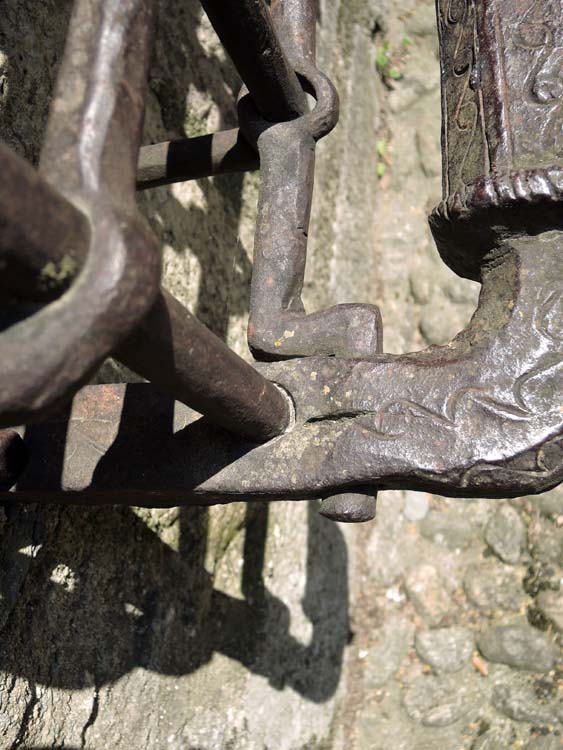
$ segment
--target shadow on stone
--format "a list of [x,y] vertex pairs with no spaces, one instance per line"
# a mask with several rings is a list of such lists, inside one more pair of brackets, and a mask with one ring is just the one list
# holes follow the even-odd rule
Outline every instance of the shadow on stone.
[[[8,622],[0,652],[0,668],[12,674],[25,676],[31,683],[69,689],[105,686],[138,667],[168,675],[187,675],[208,664],[217,651],[239,662],[251,672],[265,677],[276,690],[288,687],[316,703],[328,700],[337,688],[348,631],[347,549],[339,527],[319,517],[314,502],[308,510],[308,544],[303,611],[311,623],[312,636],[306,645],[290,633],[290,611],[285,603],[269,592],[263,575],[269,506],[248,503],[244,512],[245,536],[241,587],[244,600],[215,589],[213,579],[205,567],[209,524],[208,509],[194,507],[172,508],[151,518],[151,510],[136,512],[127,506],[83,507],[48,506],[40,510],[35,522],[34,553],[18,553],[27,564],[27,579]],[[112,476],[127,462],[126,427],[122,429],[102,463]],[[56,448],[44,463],[51,483],[54,472],[62,473],[64,462],[64,437],[66,429],[62,421]],[[172,413],[161,413],[152,428],[159,437],[172,430]],[[178,545],[163,542],[159,533],[179,523]],[[40,425],[28,429],[26,438],[31,450],[42,429]],[[123,407],[122,423],[127,420],[128,406]]]

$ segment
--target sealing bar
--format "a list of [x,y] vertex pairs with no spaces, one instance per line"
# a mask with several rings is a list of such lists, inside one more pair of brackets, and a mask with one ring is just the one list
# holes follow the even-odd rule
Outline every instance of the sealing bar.
[[238,128],[196,137],[167,141],[142,147],[139,154],[137,178],[137,191],[168,184],[230,173],[254,171],[260,167],[258,153],[246,142]]

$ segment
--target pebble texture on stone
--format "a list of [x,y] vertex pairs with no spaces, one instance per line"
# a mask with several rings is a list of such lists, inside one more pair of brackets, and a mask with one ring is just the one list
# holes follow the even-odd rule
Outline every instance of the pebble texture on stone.
[[468,629],[457,626],[454,627],[420,631],[416,633],[415,645],[417,653],[421,659],[438,672],[456,672],[468,665],[474,646],[472,633]]
[[438,571],[433,565],[424,564],[410,572],[405,582],[405,589],[418,614],[431,626],[437,626],[445,622],[452,609],[452,603],[443,581]]
[[525,592],[522,587],[522,573],[518,574],[513,568],[494,563],[470,565],[466,572],[464,582],[465,593],[470,603],[482,610],[507,610],[516,612],[520,611],[526,600]]
[[470,689],[458,682],[453,677],[427,677],[423,676],[414,681],[405,694],[405,707],[409,716],[423,725],[429,727],[442,727],[447,726],[457,721],[471,710],[474,697]]
[[509,506],[502,505],[490,520],[485,531],[485,538],[487,543],[497,556],[506,563],[515,564],[519,561],[525,538],[525,527],[517,511]]
[[515,686],[502,684],[495,687],[492,698],[494,707],[499,711],[515,721],[530,723],[537,726],[548,725],[559,725],[563,720],[563,703],[540,700],[532,686]]
[[563,591],[554,591],[544,590],[539,593],[537,599],[537,605],[539,610],[552,625],[556,631],[563,632]]
[[534,672],[549,672],[554,666],[559,653],[555,644],[549,636],[526,624],[513,624],[511,625],[501,625],[490,627],[481,634],[478,640],[479,651],[490,661],[497,662],[523,670]]

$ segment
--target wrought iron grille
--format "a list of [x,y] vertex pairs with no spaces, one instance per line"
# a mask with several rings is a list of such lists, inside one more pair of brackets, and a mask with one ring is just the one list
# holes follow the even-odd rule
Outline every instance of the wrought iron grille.
[[[9,500],[161,505],[323,497],[322,513],[338,521],[373,518],[378,488],[426,489],[453,496],[509,496],[543,491],[563,480],[563,292],[562,288],[563,98],[563,1],[501,0],[437,0],[443,100],[444,200],[429,219],[442,257],[458,274],[482,281],[480,304],[471,324],[448,345],[402,356],[383,355],[381,317],[374,305],[346,304],[307,314],[301,301],[314,175],[315,144],[338,123],[338,95],[315,63],[316,0],[202,0],[203,6],[245,84],[238,103],[240,129],[139,148],[154,17],[154,0],[76,0],[38,171],[4,147],[0,147],[0,283],[6,304],[18,319],[0,333],[0,426],[7,428],[44,419],[40,438],[26,439],[29,457],[18,433],[7,429],[0,434],[0,481],[6,490],[21,478]],[[261,176],[248,339],[257,367],[245,363],[161,287],[157,242],[134,204],[135,189],[259,167]],[[155,385],[83,386],[110,353]],[[154,426],[158,414],[171,411],[176,400],[174,435],[159,435]],[[64,475],[51,472],[48,452],[60,449],[66,444]],[[75,396],[70,416],[59,409]]]

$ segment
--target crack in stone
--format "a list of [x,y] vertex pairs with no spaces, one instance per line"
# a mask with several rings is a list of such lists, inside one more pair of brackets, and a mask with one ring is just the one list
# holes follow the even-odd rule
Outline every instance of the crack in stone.
[[81,750],[85,750],[86,746],[86,735],[95,722],[97,718],[99,710],[99,698],[100,690],[97,682],[94,687],[94,695],[90,714],[86,722],[83,727],[81,734],[81,744],[80,746]]

